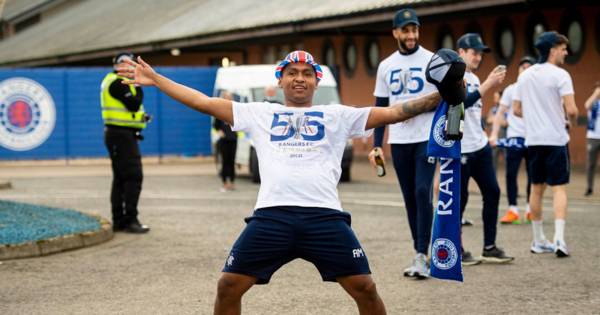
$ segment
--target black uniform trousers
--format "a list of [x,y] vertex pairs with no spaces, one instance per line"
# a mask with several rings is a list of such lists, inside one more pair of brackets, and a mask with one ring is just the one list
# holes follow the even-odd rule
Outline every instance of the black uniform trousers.
[[105,131],[105,144],[110,156],[112,167],[113,177],[111,193],[112,217],[114,226],[125,226],[137,220],[138,210],[138,202],[142,187],[143,175],[141,157],[136,134],[139,130],[131,128],[110,126],[106,126]]
[[436,166],[435,160],[430,161],[427,155],[427,141],[423,142],[403,144],[392,144],[391,147],[394,166],[403,196],[406,208],[409,225],[413,241],[413,246],[416,252],[427,255],[430,241],[433,218],[432,193],[432,184]]
[[493,166],[492,157],[492,151],[491,146],[487,145],[479,150],[474,152],[462,154],[461,173],[461,194],[460,198],[461,208],[461,220],[466,207],[469,195],[468,189],[469,179],[473,178],[478,186],[482,196],[483,202],[482,214],[484,238],[484,246],[488,246],[495,245],[497,230],[498,210],[500,194],[500,190],[496,176],[496,171]]
[[233,183],[235,179],[235,159],[237,147],[237,139],[230,140],[222,138],[219,139],[217,144],[219,152],[221,156],[222,165],[220,175],[224,184],[228,180]]

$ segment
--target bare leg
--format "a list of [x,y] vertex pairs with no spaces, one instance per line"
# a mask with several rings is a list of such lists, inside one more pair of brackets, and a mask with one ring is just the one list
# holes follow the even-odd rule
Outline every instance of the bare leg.
[[530,205],[532,220],[537,221],[542,220],[542,199],[546,185],[547,184],[532,184],[531,188]]
[[356,302],[361,315],[382,315],[387,314],[382,300],[377,292],[375,283],[373,281],[370,275],[355,275],[353,276],[338,277],[336,280],[344,289]]
[[566,185],[559,185],[555,186],[552,186],[553,196],[553,202],[555,217],[555,219],[566,219],[567,211],[567,204],[568,200],[566,190]]
[[256,282],[257,278],[250,276],[239,274],[224,272],[218,282],[217,294],[214,307],[214,315],[237,315],[241,314],[241,301],[243,294],[249,290]]

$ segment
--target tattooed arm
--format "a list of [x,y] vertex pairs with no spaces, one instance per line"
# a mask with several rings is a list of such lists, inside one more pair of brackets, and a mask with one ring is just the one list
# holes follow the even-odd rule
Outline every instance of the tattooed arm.
[[441,101],[442,100],[438,92],[434,92],[402,103],[398,103],[388,107],[373,107],[370,112],[365,129],[367,130],[372,128],[400,122],[409,119],[422,113],[430,111],[436,108]]

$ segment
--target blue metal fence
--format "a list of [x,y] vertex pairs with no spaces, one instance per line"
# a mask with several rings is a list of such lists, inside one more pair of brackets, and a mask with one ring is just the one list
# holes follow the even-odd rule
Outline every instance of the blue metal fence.
[[[0,69],[0,159],[6,160],[27,159],[54,159],[88,157],[102,157],[107,155],[103,142],[103,126],[100,107],[100,83],[110,68],[35,68],[31,69]],[[142,155],[207,155],[211,153],[210,134],[210,117],[192,110],[176,102],[154,88],[146,87],[144,91],[144,105],[147,112],[153,115],[154,119],[143,132],[145,140],[141,142]],[[45,141],[32,149],[22,150],[5,145],[6,139],[2,139],[18,133],[24,134],[28,132],[27,122],[35,122],[37,116],[28,109],[25,115],[29,119],[15,120],[11,111],[16,108],[8,96],[11,92],[3,82],[13,78],[26,78],[36,82],[47,90],[54,102],[56,116],[53,130]],[[208,95],[212,95],[217,67],[158,67],[157,71],[164,74],[176,81],[194,88]],[[26,121],[20,126],[12,126],[15,122]]]

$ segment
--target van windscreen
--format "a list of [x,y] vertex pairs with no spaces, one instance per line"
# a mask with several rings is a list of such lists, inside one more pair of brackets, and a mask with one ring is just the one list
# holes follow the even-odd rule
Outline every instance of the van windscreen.
[[[315,91],[315,95],[313,97],[313,105],[320,105],[339,104],[340,102],[339,96],[336,87],[328,86],[321,86]],[[276,94],[273,98],[269,98],[265,97],[264,88],[253,88],[252,91],[254,101],[259,102],[265,101],[283,104],[284,100],[283,92],[281,88],[276,88]]]

